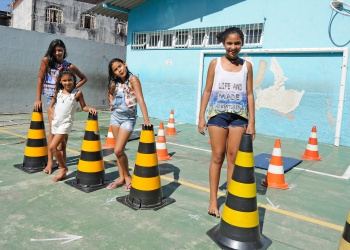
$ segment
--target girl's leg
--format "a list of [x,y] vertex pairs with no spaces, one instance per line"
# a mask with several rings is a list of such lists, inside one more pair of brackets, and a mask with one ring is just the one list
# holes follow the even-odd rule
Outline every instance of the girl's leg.
[[[50,150],[48,150],[48,159],[47,166],[44,168],[43,172],[47,174],[51,174],[52,173],[53,163],[53,156]],[[49,133],[47,141],[48,145],[50,146],[53,136],[51,132],[52,115],[53,115],[49,108],[47,111],[49,126]]]
[[66,164],[66,147],[68,140],[68,134],[67,136],[64,141],[63,141],[58,145],[58,149],[61,153],[64,161]]
[[60,149],[63,159],[64,163],[66,164],[66,150],[68,139],[68,134],[67,136],[61,143],[61,151]]
[[119,126],[113,126],[112,124],[111,128],[116,144],[114,150],[115,156],[116,154],[117,165],[119,173],[119,179],[116,181],[112,183],[106,188],[111,189],[112,189],[122,185],[131,183],[131,177],[128,168],[128,159],[126,154],[125,153],[125,147],[131,134],[131,132],[120,128]]
[[63,142],[67,136],[67,134],[57,134],[53,136],[51,143],[49,147],[50,150],[55,157],[60,166],[60,167],[57,174],[53,179],[54,182],[57,182],[64,179],[66,176],[67,171],[68,173],[68,168],[67,168],[65,163],[61,152],[57,150],[58,145]]
[[228,134],[228,130],[220,127],[212,126],[208,126],[211,144],[212,153],[209,170],[210,195],[209,207],[208,208],[208,214],[218,217],[221,217],[218,209],[217,196],[221,168],[225,158],[226,144]]
[[246,130],[246,128],[244,127],[235,127],[229,126],[229,132],[227,146],[227,166],[228,164],[227,173],[227,189],[228,189],[230,181],[232,178],[232,176],[234,169],[236,157],[239,147],[242,135]]

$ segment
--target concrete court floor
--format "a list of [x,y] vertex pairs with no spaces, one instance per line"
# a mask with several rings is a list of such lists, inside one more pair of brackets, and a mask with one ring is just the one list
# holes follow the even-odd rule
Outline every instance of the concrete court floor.
[[[101,189],[90,193],[85,193],[62,182],[56,183],[51,182],[52,177],[41,172],[32,174],[21,171],[12,166],[22,163],[31,114],[2,115],[0,117],[0,236],[0,249],[94,249],[220,249],[205,233],[219,223],[221,220],[207,215],[209,193],[208,172],[210,153],[209,137],[200,135],[195,125],[178,123],[174,124],[179,135],[166,137],[168,154],[172,155],[172,160],[159,162],[160,173],[163,194],[177,201],[159,210],[133,210],[116,201],[116,197],[127,195],[123,188],[112,190]],[[319,151],[322,161],[304,161],[285,174],[286,181],[292,186],[290,190],[266,188],[259,183],[266,177],[267,170],[255,168],[259,217],[262,234],[271,240],[273,244],[267,249],[316,249],[321,250],[337,249],[350,206],[349,193],[349,183],[350,147],[336,147],[319,143]],[[69,171],[68,180],[74,179],[86,125],[87,113],[77,112],[74,127],[69,139],[67,152]],[[293,140],[281,138],[283,156],[300,159],[300,155],[305,152],[308,137],[303,140]],[[271,154],[276,138],[258,134],[253,144],[255,156],[261,153]],[[107,180],[112,180],[118,177],[115,158],[112,149],[103,148],[105,172]],[[100,111],[98,117],[102,145],[105,141],[109,125],[109,111]],[[129,141],[126,148],[131,174],[138,148],[138,140]],[[225,202],[225,189],[219,190],[220,212]],[[221,187],[225,186],[226,163],[222,170]],[[69,242],[66,235],[74,235],[82,237]],[[151,119],[157,133],[160,120]],[[46,112],[44,116],[46,131],[48,131]],[[168,121],[163,121],[165,128]]]

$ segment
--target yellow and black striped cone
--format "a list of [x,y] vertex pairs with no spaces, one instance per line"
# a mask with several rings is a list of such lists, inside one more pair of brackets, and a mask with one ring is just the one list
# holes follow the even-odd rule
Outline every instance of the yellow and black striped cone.
[[254,161],[252,141],[252,136],[249,134],[243,134],[241,140],[239,150],[236,158],[234,171],[228,188],[228,192],[225,204],[223,210],[220,223],[207,232],[208,236],[218,245],[223,249],[238,249],[242,250],[255,249],[266,249],[272,244],[271,240],[260,234],[259,217],[257,206],[256,191],[256,185],[254,173]]
[[348,215],[343,232],[342,237],[340,240],[339,247],[338,245],[338,250],[349,250],[350,248],[350,210],[348,214]]
[[88,119],[86,125],[84,139],[82,143],[81,153],[76,173],[76,178],[71,181],[67,181],[66,183],[82,191],[87,192],[91,192],[105,187],[108,183],[105,177],[105,173],[104,164],[100,139],[98,120],[97,115],[89,114]]
[[130,193],[126,196],[118,197],[117,200],[123,204],[135,210],[144,209],[150,209],[157,210],[171,203],[175,202],[175,200],[171,198],[167,198],[163,197],[157,157],[156,150],[155,138],[153,129],[153,125],[149,126],[142,125],[142,128],[139,143],[137,155],[136,155],[134,171],[132,178]]
[[42,110],[41,109],[37,111],[33,110],[30,126],[28,133],[27,142],[24,154],[23,164],[18,164],[13,166],[24,171],[28,173],[33,173],[41,171],[46,167],[48,159],[48,150],[44,123],[43,118]]

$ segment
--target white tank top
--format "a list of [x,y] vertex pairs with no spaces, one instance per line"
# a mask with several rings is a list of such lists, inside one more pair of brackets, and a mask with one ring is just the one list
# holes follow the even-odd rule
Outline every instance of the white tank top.
[[226,112],[230,113],[234,113],[248,119],[248,113],[247,90],[247,78],[248,70],[244,59],[242,69],[238,72],[232,72],[226,71],[222,68],[221,63],[221,58],[218,58],[215,70],[214,82],[213,83],[211,95],[209,101],[207,116],[208,119],[220,113]]
[[75,95],[80,90],[74,89],[71,93],[67,95],[62,93],[62,90],[60,90],[57,96],[57,102],[56,102],[54,118],[52,122],[52,134],[69,134],[72,128],[74,119],[74,115],[78,105],[78,103],[75,99]]

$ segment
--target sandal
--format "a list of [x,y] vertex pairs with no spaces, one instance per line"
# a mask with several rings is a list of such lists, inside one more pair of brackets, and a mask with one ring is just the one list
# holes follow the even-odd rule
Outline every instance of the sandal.
[[125,186],[124,189],[126,192],[130,192],[131,187],[131,183],[123,185]]
[[110,190],[118,188],[123,186],[125,184],[119,183],[117,181],[113,181],[110,183],[109,184],[106,188],[106,189]]

